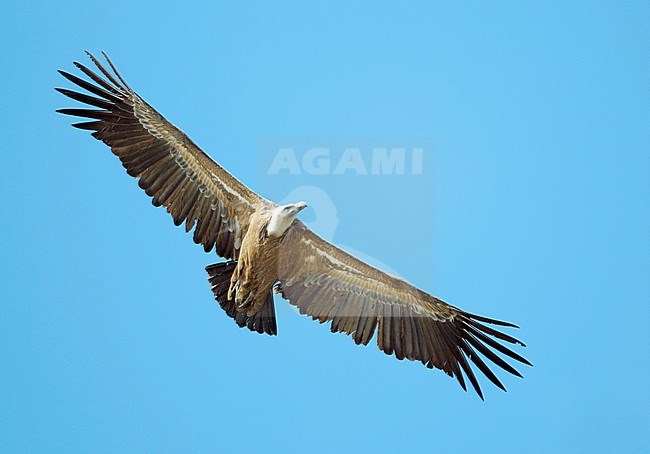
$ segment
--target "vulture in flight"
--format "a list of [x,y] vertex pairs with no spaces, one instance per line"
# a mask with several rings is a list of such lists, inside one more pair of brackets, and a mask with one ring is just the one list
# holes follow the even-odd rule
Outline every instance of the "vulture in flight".
[[273,293],[278,293],[305,314],[322,323],[330,322],[332,332],[343,332],[351,336],[355,343],[367,345],[375,335],[378,348],[389,355],[421,362],[429,368],[438,368],[457,380],[466,391],[466,378],[482,400],[483,395],[475,373],[476,368],[500,389],[506,389],[483,359],[520,378],[521,374],[497,353],[530,366],[528,361],[499,341],[524,346],[522,342],[493,327],[517,327],[512,324],[466,312],[435,297],[399,278],[378,270],[322,239],[306,227],[296,216],[308,205],[300,202],[280,206],[255,193],[214,161],[183,132],[168,121],[128,86],[105,53],[108,68],[88,52],[90,59],[97,69],[93,70],[78,62],[73,63],[87,79],[60,70],[61,75],[88,93],[56,88],[60,93],[91,108],[63,108],[56,112],[86,119],[71,126],[92,132],[93,137],[105,143],[156,206],[164,206],[178,227],[184,223],[186,232],[193,230],[193,240],[208,252],[214,249],[225,261],[207,266],[208,279],[217,302],[238,326],[274,336],[277,332]]

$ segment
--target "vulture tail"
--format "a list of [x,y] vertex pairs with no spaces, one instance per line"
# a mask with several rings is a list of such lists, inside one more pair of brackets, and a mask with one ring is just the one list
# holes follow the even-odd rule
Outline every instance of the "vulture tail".
[[269,289],[267,298],[261,308],[254,315],[248,316],[245,309],[241,312],[237,310],[234,300],[228,300],[228,291],[230,284],[231,277],[237,266],[237,261],[228,261],[210,265],[206,267],[210,284],[216,300],[229,317],[233,318],[239,327],[247,327],[252,331],[273,335],[277,335],[277,328],[273,297],[273,292]]

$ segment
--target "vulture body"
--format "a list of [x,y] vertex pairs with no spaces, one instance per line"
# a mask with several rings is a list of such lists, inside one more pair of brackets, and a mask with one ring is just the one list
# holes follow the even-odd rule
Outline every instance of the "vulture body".
[[169,122],[130,88],[104,53],[109,69],[88,53],[99,74],[80,63],[73,63],[88,79],[84,79],[64,71],[59,71],[63,76],[90,94],[57,88],[60,93],[92,107],[61,109],[57,112],[87,119],[73,127],[92,131],[92,136],[106,144],[121,161],[127,172],[152,199],[153,206],[165,206],[177,226],[185,223],[186,232],[193,230],[193,240],[208,252],[213,249],[227,261],[207,266],[208,278],[215,298],[224,310],[238,325],[260,333],[277,334],[273,292],[278,293],[305,314],[322,323],[331,322],[331,332],[345,332],[358,344],[368,344],[374,335],[379,349],[400,359],[418,360],[430,368],[437,368],[456,378],[465,391],[467,378],[479,396],[483,395],[471,363],[499,388],[506,389],[479,354],[505,371],[521,377],[520,373],[495,352],[530,366],[527,360],[497,340],[524,346],[521,341],[488,325],[516,327],[512,324],[462,311],[396,277],[387,274],[357,259],[314,234],[296,216],[307,205],[303,202],[280,206],[256,194],[210,158],[184,133]]

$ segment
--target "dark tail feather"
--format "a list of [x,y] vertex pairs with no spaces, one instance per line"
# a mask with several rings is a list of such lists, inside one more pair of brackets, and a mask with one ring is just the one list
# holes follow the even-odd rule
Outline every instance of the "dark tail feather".
[[252,331],[273,335],[277,335],[277,328],[273,297],[273,293],[269,290],[267,298],[263,306],[257,313],[252,316],[247,316],[246,311],[242,312],[237,311],[234,301],[227,299],[231,276],[237,265],[237,261],[229,261],[210,265],[205,268],[209,275],[208,279],[216,300],[224,310],[229,317],[233,318],[239,327],[247,327]]

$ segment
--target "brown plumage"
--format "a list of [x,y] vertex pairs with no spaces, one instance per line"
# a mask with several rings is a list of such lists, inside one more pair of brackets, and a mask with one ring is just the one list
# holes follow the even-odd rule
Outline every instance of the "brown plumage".
[[212,249],[228,261],[206,267],[215,298],[224,310],[238,325],[260,333],[277,334],[273,295],[274,290],[305,314],[322,323],[331,322],[331,332],[345,332],[358,344],[367,345],[376,334],[379,349],[400,359],[418,360],[430,368],[437,367],[456,379],[466,391],[465,376],[482,399],[482,392],[470,362],[498,387],[506,389],[478,353],[510,374],[522,376],[496,352],[527,365],[529,361],[496,340],[524,346],[522,342],[487,325],[517,327],[512,324],[464,312],[396,277],[391,276],[355,258],[317,236],[295,217],[306,205],[302,203],[279,206],[253,192],[210,158],[188,137],[143,100],[127,85],[105,54],[111,72],[89,53],[100,74],[77,62],[75,66],[91,80],[85,80],[64,71],[59,71],[65,78],[91,94],[85,94],[61,88],[56,89],[68,97],[93,107],[89,109],[59,109],[59,113],[91,119],[72,126],[92,132],[93,137],[104,142],[121,161],[128,174],[138,179],[139,186],[151,197],[154,206],[164,206],[172,216],[176,225],[184,223],[187,233],[194,228],[193,239],[209,253]]

